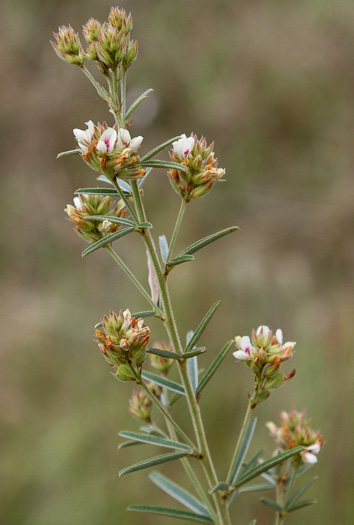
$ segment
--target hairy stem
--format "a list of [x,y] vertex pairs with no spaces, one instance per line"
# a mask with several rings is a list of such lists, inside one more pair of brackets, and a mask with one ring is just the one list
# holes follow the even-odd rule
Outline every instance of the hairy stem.
[[[200,411],[187,369],[185,361],[177,362],[180,375],[186,394],[187,401],[194,429],[198,444],[198,448],[203,457],[202,463],[207,480],[210,487],[218,483],[218,480],[212,460],[205,433]],[[183,354],[183,350],[177,328],[168,291],[167,284],[164,279],[151,236],[151,232],[148,229],[144,231],[143,237],[151,258],[158,280],[160,291],[160,295],[165,315],[165,326],[169,336],[174,351]],[[230,524],[230,520],[226,503],[219,494],[214,494],[213,497],[218,513],[220,525],[226,525]],[[146,216],[137,182],[131,180],[131,186],[137,213],[140,222],[146,222]]]
[[170,243],[167,258],[167,262],[171,259],[173,251],[177,237],[180,227],[183,218],[187,203],[182,199],[181,201],[181,205],[173,232]]

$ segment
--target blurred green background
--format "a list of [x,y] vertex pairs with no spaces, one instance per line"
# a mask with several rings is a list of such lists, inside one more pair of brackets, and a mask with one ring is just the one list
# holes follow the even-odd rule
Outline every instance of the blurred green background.
[[[200,366],[207,367],[227,339],[265,323],[284,330],[286,340],[298,341],[293,362],[298,375],[258,410],[258,431],[250,452],[262,447],[270,455],[274,447],[263,424],[278,417],[280,409],[307,407],[315,428],[321,429],[326,441],[315,470],[321,478],[308,494],[318,497],[319,504],[288,519],[288,523],[343,525],[351,523],[354,510],[350,491],[353,423],[351,416],[353,285],[353,160],[352,156],[354,4],[348,0],[248,1],[127,0],[122,7],[133,12],[134,24],[133,36],[139,40],[139,57],[127,76],[130,99],[151,86],[155,91],[133,120],[132,135],[144,135],[142,153],[175,134],[194,132],[216,142],[216,154],[228,180],[189,206],[178,246],[182,248],[202,236],[235,223],[242,230],[201,251],[195,263],[181,266],[170,277],[177,318],[183,333],[196,326],[207,309],[217,298],[223,302],[201,342],[209,349]],[[74,232],[63,211],[77,187],[95,185],[94,175],[79,158],[55,159],[58,152],[76,147],[71,129],[84,127],[84,121],[110,119],[110,115],[78,68],[59,61],[48,42],[59,25],[71,23],[77,31],[92,16],[105,21],[112,2],[105,0],[68,1],[19,0],[3,2],[0,25],[1,91],[1,288],[2,292],[0,394],[1,456],[0,524],[8,525],[59,525],[163,524],[165,520],[124,513],[130,503],[174,504],[147,480],[148,470],[118,480],[117,470],[150,454],[144,446],[117,452],[118,430],[139,428],[126,410],[132,387],[114,381],[93,340],[93,326],[109,308],[145,309],[145,304],[105,252],[80,259],[85,244]],[[229,355],[200,402],[221,480],[225,475],[246,404],[246,389],[251,387],[252,374]],[[180,202],[161,170],[149,178],[145,198],[154,233],[170,235]],[[272,511],[257,503],[257,495],[246,495],[234,509],[233,522],[245,525],[257,516],[259,525],[273,523]],[[137,239],[125,238],[115,247],[146,283],[145,254]],[[161,470],[182,484],[185,475],[179,465],[170,464]],[[157,321],[150,322],[154,341],[164,336]],[[182,404],[177,413],[186,419]]]

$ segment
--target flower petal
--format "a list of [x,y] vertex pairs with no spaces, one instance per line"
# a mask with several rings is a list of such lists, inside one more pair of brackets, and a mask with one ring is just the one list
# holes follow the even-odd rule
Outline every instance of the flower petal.
[[244,361],[248,360],[252,360],[252,357],[247,353],[242,350],[238,350],[233,353],[233,355],[236,359]]
[[120,128],[118,133],[120,141],[124,147],[128,147],[130,143],[131,139],[131,137],[129,131],[125,129],[121,128]]
[[143,137],[141,136],[137,136],[130,141],[130,145],[129,146],[132,151],[136,151],[140,146],[143,140]]
[[283,333],[281,329],[277,329],[275,335],[276,338],[278,343],[281,344],[283,343]]
[[194,145],[195,139],[194,141],[194,137],[190,136],[190,137],[185,140],[184,139],[183,148],[183,154],[186,158],[189,155]]
[[249,355],[250,355],[251,349],[251,342],[249,336],[244,336],[241,338],[240,345],[241,349]]
[[309,452],[305,452],[303,455],[303,459],[305,463],[310,464],[314,464],[318,462],[318,458],[313,454]]
[[262,325],[258,327],[256,333],[259,336],[261,334],[265,337],[267,337],[269,335],[270,329],[269,327],[265,325]]

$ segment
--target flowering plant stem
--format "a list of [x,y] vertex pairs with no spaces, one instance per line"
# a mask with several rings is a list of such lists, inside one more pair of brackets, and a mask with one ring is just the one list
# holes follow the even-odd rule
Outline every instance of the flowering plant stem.
[[167,259],[165,260],[169,261],[171,259],[173,251],[177,237],[180,227],[186,208],[187,204],[185,200],[183,199],[182,198],[180,208],[175,225],[173,233],[171,239],[168,252]]
[[[185,360],[181,360],[177,363],[182,383],[184,387],[200,454],[202,455],[202,464],[209,486],[217,484],[218,480],[212,460],[207,441],[199,407],[197,401],[186,366]],[[174,351],[183,355],[183,350],[177,328],[168,291],[167,283],[163,276],[154,245],[152,240],[150,231],[147,228],[143,233],[143,237],[154,267],[159,285],[160,295],[165,317],[165,327],[169,336]],[[218,513],[220,525],[227,525],[231,523],[227,505],[225,500],[223,500],[220,494],[213,494],[213,498]],[[146,222],[147,220],[137,181],[131,181],[131,187],[137,214],[140,222]]]

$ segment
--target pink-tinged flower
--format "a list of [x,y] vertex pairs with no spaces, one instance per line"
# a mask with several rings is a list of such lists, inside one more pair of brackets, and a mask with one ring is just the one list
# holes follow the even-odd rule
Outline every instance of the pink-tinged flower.
[[319,453],[321,448],[319,444],[316,443],[307,447],[307,451],[303,455],[303,459],[305,463],[310,464],[314,464],[318,462],[318,459],[316,455]]
[[238,343],[240,347],[240,350],[235,351],[233,354],[234,357],[239,360],[252,360],[253,358],[251,352],[251,342],[249,336],[242,336]]
[[128,130],[121,128],[118,131],[118,147],[122,148],[128,148],[134,152],[139,148],[143,140],[143,137],[141,136],[136,137],[132,139]]
[[269,327],[265,325],[262,325],[258,327],[256,331],[257,336],[262,335],[266,338],[269,334],[270,333],[270,329]]
[[84,153],[87,152],[90,146],[95,133],[95,128],[93,122],[90,120],[84,124],[88,126],[86,130],[82,130],[75,128],[73,132],[80,148]]
[[275,334],[275,338],[276,338],[278,344],[282,344],[283,342],[283,333],[281,329],[277,329]]
[[117,139],[117,131],[113,128],[107,128],[102,134],[97,144],[96,149],[96,150],[100,155],[110,153],[114,150]]
[[191,136],[187,138],[185,134],[182,134],[180,139],[179,139],[172,144],[174,153],[178,156],[182,158],[187,158],[191,152],[195,142],[195,140],[193,136]]

